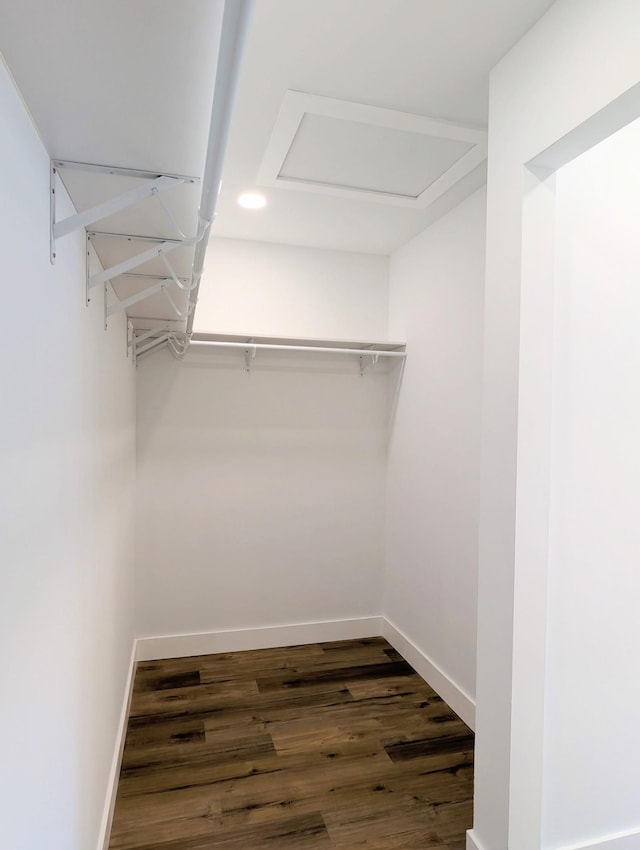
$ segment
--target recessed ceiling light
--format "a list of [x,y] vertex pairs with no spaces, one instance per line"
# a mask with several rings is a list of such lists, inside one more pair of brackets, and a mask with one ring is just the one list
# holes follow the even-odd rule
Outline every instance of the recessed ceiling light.
[[237,200],[238,204],[244,208],[253,210],[265,208],[267,202],[265,196],[256,192],[247,192],[240,195]]

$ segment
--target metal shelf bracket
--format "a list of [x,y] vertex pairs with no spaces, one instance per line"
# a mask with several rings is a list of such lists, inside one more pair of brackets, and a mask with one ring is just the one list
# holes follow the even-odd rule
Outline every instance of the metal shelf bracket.
[[[200,178],[182,175],[166,174],[139,170],[55,159],[50,161],[50,262],[55,264],[56,252],[56,240],[79,228],[87,226],[127,208],[149,197],[154,197],[160,201],[160,193],[184,183],[198,183]],[[145,180],[143,184],[122,193],[112,198],[58,221],[57,216],[56,191],[57,178],[63,169],[74,169],[88,172],[139,178]]]
[[161,292],[165,295],[178,319],[186,320],[195,307],[195,304],[190,304],[184,312],[180,310],[167,290],[167,287],[174,284],[174,279],[167,277],[160,277],[150,275],[149,277],[158,281],[158,282],[144,289],[125,299],[115,301],[107,306],[106,311],[106,317],[116,314],[141,301]]
[[[163,292],[177,318],[183,320],[187,319],[195,308],[197,302],[190,302],[185,312],[181,311],[167,290],[169,286],[175,285],[182,291],[190,292],[195,286],[187,277],[178,277],[166,256],[167,252],[182,246],[191,244],[193,240],[168,240],[155,237],[143,237],[92,231],[87,231],[87,263],[86,296],[87,304],[91,299],[91,290],[101,285],[105,293],[105,327],[108,317],[156,294]],[[97,236],[110,237],[132,241],[144,241],[153,243],[153,247],[104,270],[90,274],[90,245],[92,238]],[[117,299],[109,304],[107,298],[107,283],[116,277],[128,277],[157,282],[125,299]],[[137,273],[130,270],[158,257],[162,260],[167,270],[168,275]]]
[[162,344],[164,344],[169,340],[171,333],[161,328],[155,327],[142,333],[133,333],[132,347],[134,364],[136,364],[140,355]]
[[[374,352],[372,353],[361,353],[359,357],[360,371],[360,376],[364,377],[367,367],[372,368],[377,364],[379,356],[379,352]],[[371,358],[370,364],[367,363],[365,358]]]
[[134,327],[132,321],[128,319],[127,321],[126,336],[126,353],[127,359],[131,353],[135,364],[134,349],[135,338],[135,334]]
[[245,369],[246,373],[251,373],[251,363],[256,355],[256,351],[255,340],[252,338],[247,341],[247,342],[250,347],[246,348],[244,353],[245,359]]
[[164,240],[145,251],[90,276],[87,284],[89,289],[94,287],[103,285],[118,276],[123,275],[140,266],[181,246],[190,243],[174,240]]

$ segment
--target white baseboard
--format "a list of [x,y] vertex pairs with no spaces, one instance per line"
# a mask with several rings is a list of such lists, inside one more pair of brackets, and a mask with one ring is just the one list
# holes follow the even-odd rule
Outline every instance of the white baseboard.
[[115,747],[107,787],[107,791],[97,846],[98,850],[108,850],[120,772],[132,695],[136,660],[136,643],[134,639],[128,670],[121,712],[117,729]]
[[638,850],[640,847],[640,830],[635,829],[633,830],[600,837],[587,842],[563,846],[560,850]]
[[472,698],[450,679],[440,668],[391,622],[382,616],[367,617],[339,620],[188,634],[169,635],[138,638],[136,660],[140,661],[277,647],[318,642],[384,636],[467,724],[473,729],[475,721],[475,704]]
[[474,830],[468,830],[466,834],[466,850],[485,850],[484,845],[481,844],[479,840],[475,835]]
[[310,643],[363,638],[381,635],[382,618],[377,616],[360,618],[257,628],[139,638],[137,642],[137,661],[147,661],[166,658],[289,646]]
[[414,668],[419,674],[445,701],[471,729],[475,730],[475,701],[454,682],[423,652],[402,632],[391,621],[383,617],[383,629],[382,634],[389,642]]
[[[602,837],[586,843],[581,843],[569,845],[564,845],[560,850],[639,850],[640,846],[640,830],[633,830],[633,831]],[[473,830],[468,830],[466,836],[466,850],[485,850],[485,847],[480,842]]]

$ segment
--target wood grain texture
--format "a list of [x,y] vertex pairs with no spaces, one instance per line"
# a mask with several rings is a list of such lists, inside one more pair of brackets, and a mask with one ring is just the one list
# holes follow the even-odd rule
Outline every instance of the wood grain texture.
[[382,637],[311,645],[144,662],[137,667],[109,850],[401,850],[465,850],[465,831],[472,826],[473,733]]

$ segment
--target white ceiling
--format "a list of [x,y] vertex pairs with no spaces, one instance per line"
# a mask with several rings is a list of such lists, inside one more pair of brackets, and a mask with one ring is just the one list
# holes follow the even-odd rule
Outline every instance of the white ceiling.
[[[277,185],[264,189],[269,207],[257,213],[239,209],[235,199],[242,190],[254,188],[287,90],[455,122],[482,128],[487,122],[488,71],[552,4],[553,0],[341,0],[257,0],[245,56],[223,178],[223,185],[213,235],[346,250],[388,254],[484,182],[485,170],[482,165],[425,210],[296,186],[297,192]],[[425,183],[415,138],[390,149],[389,139],[364,133],[361,126],[341,143],[337,132],[324,139],[324,158],[317,157],[317,145],[323,134],[316,132],[315,148],[309,145],[310,124],[306,116],[285,165],[298,173],[304,172],[305,158],[315,157],[314,173],[320,181],[348,183],[349,172],[354,186],[367,183],[380,155],[380,185],[411,192]],[[434,155],[446,161],[457,153],[441,145]],[[382,169],[385,150],[396,168]]]
[[8,0],[0,3],[0,48],[52,157],[184,174],[201,175],[204,162],[217,57],[223,0],[108,0]]

